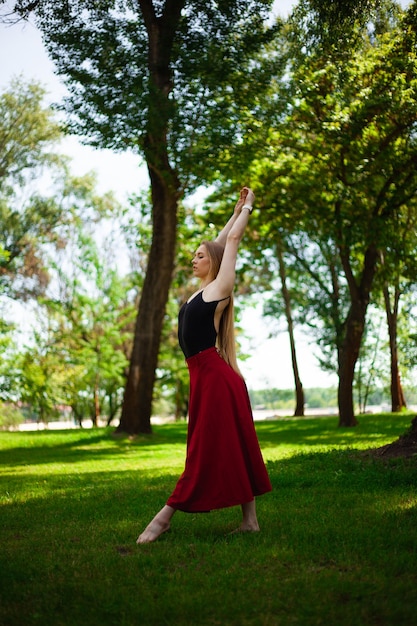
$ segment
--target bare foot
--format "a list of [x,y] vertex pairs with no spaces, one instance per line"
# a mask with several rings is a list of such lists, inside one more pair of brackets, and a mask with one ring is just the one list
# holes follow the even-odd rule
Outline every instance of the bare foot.
[[153,519],[143,532],[138,538],[136,542],[138,544],[150,543],[155,541],[159,536],[166,532],[170,529],[170,523],[161,521],[157,519]]
[[248,532],[259,532],[260,528],[258,524],[254,524],[241,524],[241,526],[230,533],[228,534],[236,534]]

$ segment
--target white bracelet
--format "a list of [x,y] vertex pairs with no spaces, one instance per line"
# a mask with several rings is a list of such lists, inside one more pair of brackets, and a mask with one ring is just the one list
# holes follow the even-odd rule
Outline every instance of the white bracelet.
[[242,208],[242,210],[245,209],[247,209],[251,215],[253,208],[251,205],[245,204],[244,204]]

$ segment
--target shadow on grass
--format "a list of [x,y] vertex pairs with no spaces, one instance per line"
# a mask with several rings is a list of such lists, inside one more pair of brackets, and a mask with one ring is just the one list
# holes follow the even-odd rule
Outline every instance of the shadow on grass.
[[[356,509],[356,515],[373,510],[373,515],[385,515],[388,510],[401,516],[417,512],[414,487],[417,482],[417,467],[413,459],[401,459],[384,462],[357,451],[347,450],[333,450],[326,452],[300,452],[292,457],[266,463],[274,491],[258,498],[260,514],[267,536],[276,537],[276,524],[287,534],[307,532],[299,526],[306,522],[309,526],[308,534],[321,533],[332,528],[335,535],[337,526],[344,535],[343,527]],[[52,538],[55,532],[61,537],[84,534],[89,536],[114,530],[122,524],[142,528],[166,501],[181,474],[166,466],[147,470],[119,468],[102,471],[84,471],[76,465],[50,475],[39,472],[22,477],[18,474],[4,478],[2,517],[3,541],[15,538],[36,542],[46,531]],[[213,512],[208,522],[199,514],[178,514],[185,531],[202,539],[205,532],[217,541],[220,537],[209,528],[214,523],[216,529],[228,515],[227,510]],[[192,518],[194,530],[186,529],[187,521]],[[346,527],[346,533],[352,532],[350,520]]]
[[[182,471],[182,464],[176,472],[167,461],[153,467],[141,468],[139,463],[133,467],[130,460],[116,469],[109,463],[103,471],[94,471],[94,464],[85,467],[81,458],[70,456],[65,463],[59,466],[51,473],[44,473],[41,465],[22,476],[19,472],[3,475],[2,519],[3,529],[8,525],[8,516],[12,528],[15,514],[31,528],[39,519],[30,510],[50,507],[53,512],[60,511],[60,523],[64,522],[63,511],[77,519],[93,520],[105,516],[110,524],[113,519],[136,517],[143,508],[152,512],[155,507],[162,506],[172,491]],[[353,493],[360,493],[364,501],[371,494],[397,489],[407,492],[417,484],[417,467],[414,459],[394,459],[387,461],[372,457],[365,452],[349,448],[324,451],[299,450],[292,456],[276,460],[267,460],[266,464],[273,488],[273,492],[261,497],[261,507],[282,512],[288,504],[287,498],[302,502],[319,496],[321,504],[335,500],[346,504]],[[290,507],[298,506],[293,501]]]
[[386,415],[365,415],[359,416],[359,425],[349,428],[340,428],[337,421],[334,417],[298,418],[283,420],[270,420],[255,423],[260,444],[263,449],[288,445],[293,447],[300,451],[304,449],[321,448],[325,446],[339,447],[365,447],[378,446],[380,442],[393,441],[408,428],[411,421],[412,415],[402,414]]
[[169,425],[157,428],[152,435],[141,435],[133,439],[113,437],[114,429],[69,430],[55,431],[36,431],[29,433],[14,433],[0,434],[0,465],[15,466],[33,464],[45,464],[57,462],[64,463],[75,463],[82,460],[124,457],[130,452],[134,452],[139,450],[156,449],[162,446],[185,446],[187,425],[183,423]]
[[[302,453],[267,464],[275,491],[258,499],[259,518],[263,530],[260,534],[227,536],[240,514],[230,508],[207,515],[176,514],[171,532],[150,546],[135,546],[136,536],[170,493],[178,477],[171,468],[154,466],[153,470],[113,469],[105,442],[104,455],[111,468],[104,471],[83,471],[83,462],[50,475],[42,474],[42,466],[34,475],[12,476],[11,493],[18,486],[27,497],[3,507],[0,588],[4,590],[0,605],[0,623],[10,626],[47,626],[85,624],[89,626],[187,624],[204,625],[225,624],[229,626],[327,623],[349,626],[354,623],[393,625],[414,623],[416,592],[415,557],[417,538],[415,485],[417,470],[412,460],[385,463],[348,450]],[[271,436],[268,424],[265,435]]]
[[417,482],[417,467],[414,459],[392,459],[387,462],[380,459],[376,459],[365,452],[349,448],[324,452],[314,451],[299,452],[291,457],[275,461],[267,461],[267,466],[274,492],[278,493],[283,489],[305,489],[319,487],[322,491],[328,489],[332,492],[337,492],[343,497],[350,490],[355,491],[359,490],[364,496],[368,493],[388,490],[393,487],[403,487],[407,489]]
[[[179,456],[185,457],[187,426],[185,421],[161,426],[155,426],[151,435],[141,435],[134,439],[113,437],[114,428],[105,429],[54,431],[37,431],[29,433],[0,433],[0,464],[4,467],[16,468],[29,465],[40,465],[58,463],[66,463],[71,464],[83,461],[98,460],[106,461],[112,459],[116,462],[135,457],[139,470],[145,458],[160,451],[162,457],[167,446],[172,451],[176,449]],[[377,415],[360,415],[358,426],[351,428],[339,428],[335,417],[301,418],[262,421],[255,424],[260,444],[266,458],[273,448],[279,456],[283,452],[286,456],[300,452],[323,449],[330,446],[334,448],[345,447],[356,448],[377,447],[394,440],[408,428],[411,420],[411,415],[401,414],[395,415],[389,414],[385,416]]]

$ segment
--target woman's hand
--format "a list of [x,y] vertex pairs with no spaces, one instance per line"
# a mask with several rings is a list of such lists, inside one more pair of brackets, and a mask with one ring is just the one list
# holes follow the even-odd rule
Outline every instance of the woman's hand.
[[243,187],[240,192],[239,198],[235,206],[234,211],[235,214],[239,215],[244,204],[248,204],[252,205],[255,199],[255,195],[251,189],[247,187]]
[[253,191],[249,188],[248,187],[244,187],[241,192],[241,195],[243,191],[245,194],[245,199],[244,204],[248,204],[251,206],[252,206],[255,200],[255,196]]
[[223,246],[227,245],[226,244],[228,234],[240,215],[242,211],[242,207],[246,204],[252,206],[255,199],[255,195],[251,189],[247,187],[243,187],[240,192],[239,198],[235,206],[233,214],[230,218],[215,240]]

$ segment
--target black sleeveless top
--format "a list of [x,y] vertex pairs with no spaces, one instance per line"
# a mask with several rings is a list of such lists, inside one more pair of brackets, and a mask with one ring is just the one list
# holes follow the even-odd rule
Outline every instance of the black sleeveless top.
[[179,312],[178,321],[178,337],[180,346],[186,358],[188,358],[202,351],[215,346],[217,334],[214,324],[214,315],[218,302],[229,298],[207,302],[203,301],[203,292],[201,291],[188,302],[184,303]]

